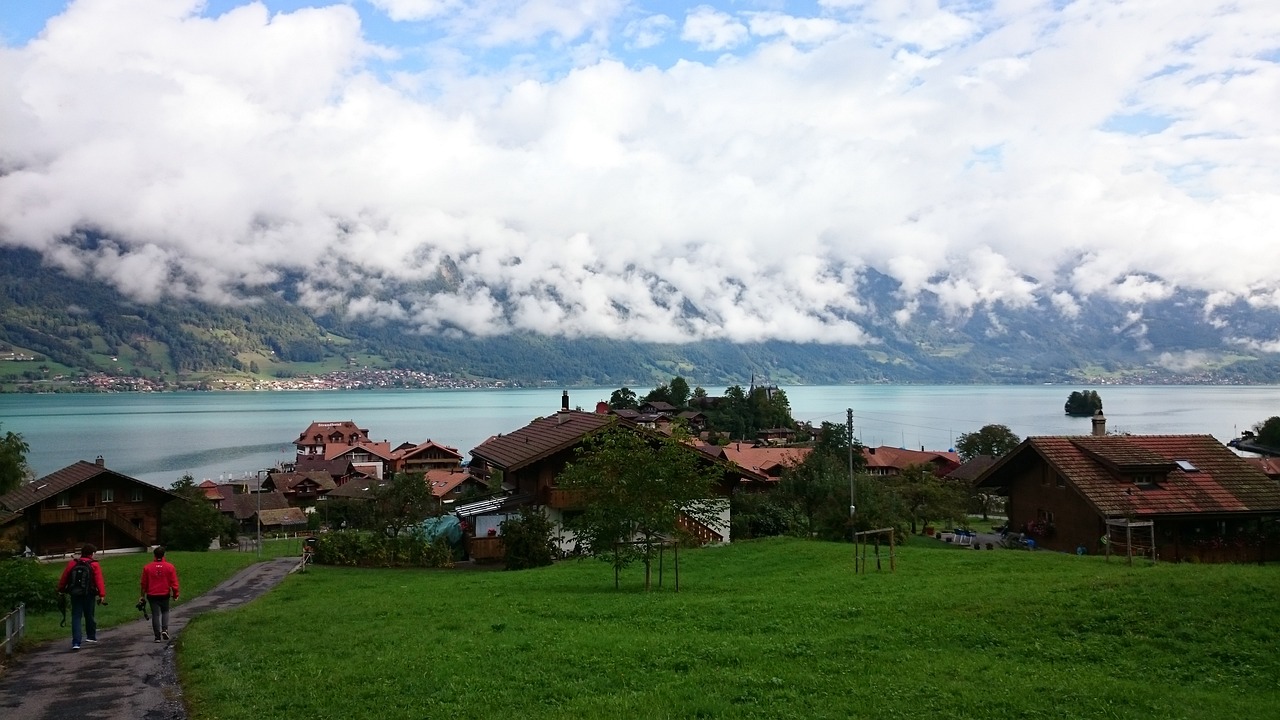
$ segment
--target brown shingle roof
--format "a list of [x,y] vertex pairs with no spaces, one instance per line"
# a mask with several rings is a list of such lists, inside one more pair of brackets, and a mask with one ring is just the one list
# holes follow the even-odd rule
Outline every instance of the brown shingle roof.
[[260,506],[263,511],[281,509],[288,507],[288,502],[284,495],[278,492],[264,492],[262,493],[241,493],[228,496],[222,502],[219,509],[224,513],[231,513],[236,520],[248,520],[257,512]]
[[372,476],[361,476],[351,480],[326,494],[326,499],[350,499],[354,498],[365,499],[371,498],[376,489],[382,485],[384,481]]
[[594,433],[615,422],[625,422],[614,416],[581,411],[562,411],[550,416],[536,419],[525,427],[505,435],[494,436],[472,450],[471,455],[507,472],[511,472],[531,463],[573,446],[584,437]]
[[152,489],[168,495],[173,495],[169,491],[123,474],[113,471],[95,463],[84,461],[79,461],[71,465],[37,479],[0,497],[0,507],[10,511],[19,511],[36,504],[100,475],[108,475]]
[[[1081,437],[1032,437],[994,465],[979,481],[983,486],[1001,485],[1003,468],[1025,462],[1028,453],[1040,455],[1105,516],[1140,516],[1280,511],[1280,485],[1210,435],[1091,436],[1083,443]],[[1167,472],[1153,474],[1155,483],[1135,484],[1128,472],[1146,472],[1153,467],[1167,468]],[[1125,459],[1128,465],[1117,465],[1116,459]]]
[[289,507],[280,509],[262,510],[259,516],[262,525],[271,526],[305,525],[308,522],[304,511],[300,508]]

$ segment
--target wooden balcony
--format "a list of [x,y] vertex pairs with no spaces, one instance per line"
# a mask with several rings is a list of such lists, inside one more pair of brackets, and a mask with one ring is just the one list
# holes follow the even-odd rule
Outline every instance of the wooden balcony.
[[582,490],[570,490],[551,487],[546,489],[546,496],[545,505],[551,508],[561,510],[583,508],[585,496]]
[[148,545],[152,541],[140,529],[134,526],[133,521],[106,504],[92,507],[72,507],[40,510],[39,520],[40,526],[96,521],[105,521],[136,541],[143,545]]

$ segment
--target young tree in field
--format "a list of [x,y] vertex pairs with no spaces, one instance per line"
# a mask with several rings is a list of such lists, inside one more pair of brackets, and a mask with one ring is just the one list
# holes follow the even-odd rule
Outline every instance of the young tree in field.
[[1022,440],[1006,426],[1001,424],[989,424],[972,433],[962,433],[957,440],[955,449],[960,458],[966,462],[980,455],[988,455],[994,457],[1000,457],[1014,449]]
[[913,535],[917,530],[917,522],[926,525],[932,520],[960,521],[966,516],[967,495],[964,487],[954,483],[949,483],[937,477],[928,465],[918,465],[905,468],[899,475],[888,477],[888,485],[901,501],[910,517],[910,528]]
[[0,437],[0,496],[16,489],[29,479],[30,471],[26,458],[30,448],[21,435],[10,431]]
[[215,538],[234,534],[233,522],[222,515],[216,507],[206,499],[203,492],[196,484],[193,477],[188,474],[171,484],[170,491],[182,498],[165,503],[161,513],[161,541],[170,550],[207,551]]
[[438,515],[438,503],[422,474],[396,473],[390,482],[377,489],[373,499],[373,512],[375,524],[389,537],[396,537],[403,531],[420,523],[428,517]]
[[817,432],[813,451],[798,465],[784,470],[779,489],[780,496],[790,502],[804,522],[804,527],[796,528],[802,535],[836,539],[849,537],[849,506],[854,503],[851,493],[850,460],[855,476],[866,468],[861,444],[856,439],[850,440],[845,426],[824,421]]
[[578,496],[582,512],[565,521],[566,528],[573,532],[586,554],[614,562],[617,570],[639,559],[645,563],[646,585],[657,543],[676,536],[680,514],[707,525],[718,517],[718,509],[711,497],[722,470],[695,449],[673,438],[654,435],[614,425],[587,439],[577,450],[577,456],[557,478],[557,486]]

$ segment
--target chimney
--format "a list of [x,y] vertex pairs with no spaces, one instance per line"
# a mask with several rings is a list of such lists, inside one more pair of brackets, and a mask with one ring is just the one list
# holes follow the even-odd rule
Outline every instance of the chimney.
[[569,394],[567,390],[563,390],[562,396],[561,411],[566,413],[569,409]]
[[1106,436],[1106,419],[1101,408],[1095,412],[1092,418],[1092,436]]
[[98,455],[95,460],[95,465],[100,467],[104,467],[104,459],[102,455]]

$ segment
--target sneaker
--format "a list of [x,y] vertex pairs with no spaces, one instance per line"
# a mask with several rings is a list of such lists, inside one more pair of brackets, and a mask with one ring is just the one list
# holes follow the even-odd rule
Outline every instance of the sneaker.
[[161,638],[163,641],[167,641],[171,638],[170,637],[167,631],[162,631],[161,634]]
[[162,642],[162,641],[160,637],[155,637],[153,642],[158,643]]
[[86,642],[95,644],[99,642],[97,639],[93,638],[88,638],[84,641]]
[[81,646],[79,645],[73,645],[72,648],[73,651],[79,651],[81,648]]

